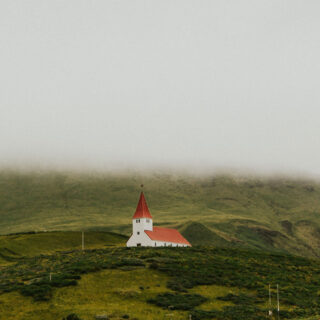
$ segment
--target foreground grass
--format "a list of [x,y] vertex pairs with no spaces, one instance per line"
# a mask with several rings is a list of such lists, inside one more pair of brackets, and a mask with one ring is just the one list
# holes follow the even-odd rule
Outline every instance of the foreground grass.
[[[67,315],[76,312],[84,320],[92,320],[94,316],[106,314],[113,319],[121,318],[125,315],[129,315],[131,319],[133,318],[150,320],[157,319],[187,319],[188,312],[183,312],[176,310],[170,310],[162,309],[146,303],[146,300],[168,290],[165,286],[169,278],[164,274],[150,270],[140,269],[131,271],[113,270],[105,270],[96,273],[84,275],[76,287],[68,287],[56,290],[52,299],[48,302],[36,302],[31,298],[23,296],[17,293],[13,293],[3,294],[0,298],[0,318],[11,320],[22,319],[36,320],[41,319],[52,320],[61,319]],[[202,294],[210,298],[210,302],[203,304],[203,309],[210,309],[215,308],[219,309],[232,303],[223,302],[215,299],[219,296],[239,292],[238,289],[219,286],[200,286],[193,289],[192,292]]]
[[[281,302],[281,319],[307,319],[320,313],[319,293],[320,281],[320,267],[318,261],[286,255],[234,249],[206,247],[182,248],[126,248],[114,246],[106,246],[105,248],[85,250],[71,250],[26,257],[19,256],[9,264],[0,266],[0,319],[29,319],[33,320],[48,319],[61,319],[71,313],[77,313],[83,320],[92,319],[95,315],[106,314],[112,319],[121,319],[129,316],[129,319],[186,319],[191,314],[194,320],[208,319],[225,320],[246,320],[267,319],[268,284],[272,286],[273,306],[275,310],[275,286],[279,283]],[[52,281],[48,279],[52,272]]]
[[150,270],[140,269],[132,271],[110,270],[105,270],[96,273],[84,275],[76,287],[68,287],[56,290],[51,300],[47,302],[35,302],[32,298],[24,297],[17,293],[11,293],[0,296],[0,318],[11,320],[24,319],[37,320],[41,319],[52,320],[61,319],[67,315],[75,312],[84,320],[93,320],[95,315],[101,315],[106,314],[110,316],[114,319],[121,319],[123,315],[128,315],[132,318],[153,320],[151,319],[164,319],[166,314],[171,313],[174,315],[174,319],[186,319],[185,315],[181,312],[164,310],[155,306],[146,304],[146,299],[166,290],[166,282],[168,278],[164,275]]

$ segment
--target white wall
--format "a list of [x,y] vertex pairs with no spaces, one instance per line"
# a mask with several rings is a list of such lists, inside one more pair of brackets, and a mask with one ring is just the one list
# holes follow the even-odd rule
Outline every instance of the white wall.
[[130,238],[127,243],[127,247],[136,247],[139,242],[142,245],[140,246],[157,247],[165,247],[163,246],[172,247],[188,247],[188,245],[182,244],[178,244],[170,242],[155,241],[150,239],[145,232],[143,232],[138,235],[137,234],[133,234]]
[[137,218],[139,219],[134,219],[132,220],[133,228],[133,234],[137,234],[137,232],[143,233],[142,232],[145,230],[153,231],[153,221],[152,219],[142,218]]
[[170,247],[188,247],[188,245],[183,244],[179,244],[171,242],[154,241],[153,241],[154,242],[154,246],[157,247],[161,247],[165,246]]
[[138,236],[137,232],[133,234],[132,235],[127,242],[127,247],[136,247],[140,242],[141,246],[154,246],[154,242],[150,239],[144,231],[142,231]]

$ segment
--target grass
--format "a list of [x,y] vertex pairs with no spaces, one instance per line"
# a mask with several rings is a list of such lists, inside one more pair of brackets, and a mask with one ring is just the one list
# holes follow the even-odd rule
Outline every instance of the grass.
[[[281,305],[283,312],[281,319],[318,319],[320,311],[319,299],[320,273],[318,261],[289,255],[289,253],[301,256],[320,258],[320,185],[311,181],[280,178],[246,178],[226,176],[193,177],[173,175],[105,175],[50,172],[45,173],[2,171],[0,175],[0,255],[0,320],[15,319],[20,320],[61,319],[74,312],[84,320],[93,319],[95,315],[107,313],[113,319],[120,319],[127,314],[132,319],[186,319],[189,313],[193,313],[193,319],[244,320],[264,319],[267,308],[267,287],[270,282],[273,287],[273,298],[275,285],[280,284]],[[188,249],[165,248],[132,250],[123,248],[131,229],[131,217],[137,204],[140,183],[145,183],[147,200],[156,225],[177,227],[195,247]],[[173,304],[178,310],[162,308],[151,303],[159,295],[165,298],[164,305]],[[86,252],[81,251],[81,230],[85,230]],[[188,299],[198,300],[190,310],[185,311]],[[53,274],[53,281],[49,283],[49,272]]]
[[[0,264],[6,264],[14,262],[18,258],[22,256],[27,257],[32,257],[41,254],[51,254],[57,251],[64,251],[72,249],[73,250],[79,250],[82,246],[82,232],[62,232],[45,232],[37,233],[17,234],[5,236],[0,236]],[[86,249],[101,248],[105,248],[108,244],[113,246],[117,245],[124,246],[127,240],[127,237],[107,232],[85,232],[84,236]]]
[[[153,296],[166,290],[165,286],[167,278],[166,276],[150,270],[139,269],[134,271],[108,270],[104,270],[100,272],[84,275],[76,287],[68,287],[56,290],[52,299],[48,302],[34,302],[32,298],[24,297],[16,293],[10,293],[0,296],[0,313],[3,318],[9,320],[25,319],[36,320],[40,319],[53,320],[61,319],[67,315],[75,312],[81,319],[88,320],[94,319],[94,315],[100,315],[105,314],[120,319],[122,315],[128,314],[131,318],[146,319],[150,320],[155,319],[164,319],[168,311],[151,305],[147,305],[145,301],[147,297]],[[173,311],[169,311],[174,314],[174,319],[185,319],[184,313]],[[140,287],[145,286],[146,282],[150,288],[141,290]],[[21,309],[21,305],[26,306]]]
[[217,176],[195,177],[179,175],[153,174],[148,175],[128,174],[82,174],[58,172],[34,172],[0,171],[0,234],[35,231],[73,230],[110,231],[129,235],[131,231],[131,218],[138,200],[140,189],[140,184],[144,183],[146,196],[155,224],[179,228],[192,244],[233,246],[276,251],[312,257],[320,257],[320,185],[312,181],[284,178],[248,178],[232,176]]
[[[232,305],[230,302],[217,299],[218,297],[225,296],[229,294],[239,294],[240,292],[239,288],[233,287],[227,287],[215,285],[201,285],[194,288],[190,289],[190,293],[195,293],[199,294],[208,298],[208,301],[204,303],[201,305],[201,309],[206,310],[208,311],[213,309],[218,310],[222,310],[224,307]],[[249,291],[243,290],[243,292],[247,292]]]
[[[272,297],[275,304],[275,285],[280,284],[281,319],[305,319],[315,317],[320,313],[319,295],[320,277],[320,269],[318,261],[284,254],[267,253],[259,251],[209,247],[179,248],[125,248],[120,244],[124,237],[106,233],[104,246],[101,233],[91,234],[92,239],[96,239],[97,247],[84,251],[73,248],[71,243],[79,241],[79,233],[71,232],[62,232],[63,238],[72,240],[64,245],[65,251],[53,251],[49,242],[40,249],[33,246],[32,237],[45,236],[48,241],[51,233],[35,234],[9,236],[5,244],[11,248],[16,246],[10,242],[19,241],[26,244],[28,255],[24,256],[18,253],[6,264],[0,264],[0,319],[30,320],[51,319],[61,319],[74,312],[83,320],[93,319],[95,315],[107,314],[111,319],[122,319],[125,315],[132,319],[186,319],[189,314],[193,314],[193,319],[242,320],[266,319],[268,295],[268,284],[272,284]],[[57,232],[52,232],[52,239],[57,238]],[[52,271],[52,282],[48,280]],[[156,305],[159,300],[162,307]],[[32,247],[37,254],[32,254]]]

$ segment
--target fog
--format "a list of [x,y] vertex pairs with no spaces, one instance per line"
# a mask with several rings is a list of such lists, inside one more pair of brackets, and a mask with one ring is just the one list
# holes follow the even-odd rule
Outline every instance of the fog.
[[220,0],[197,1],[183,0],[140,1],[38,0],[22,1],[1,0],[0,8],[0,166],[9,166],[115,168],[119,169],[136,168],[140,170],[158,168],[201,170],[228,169],[268,172],[301,172],[311,175],[320,175],[320,63],[320,2],[316,0],[303,1],[293,0]]

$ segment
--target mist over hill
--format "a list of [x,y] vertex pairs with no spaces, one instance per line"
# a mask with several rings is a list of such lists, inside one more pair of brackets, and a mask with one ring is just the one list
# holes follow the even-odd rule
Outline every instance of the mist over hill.
[[189,240],[194,245],[206,245],[244,247],[283,252],[316,257],[320,257],[320,184],[314,181],[294,178],[245,177],[228,175],[191,176],[178,174],[100,174],[61,172],[23,172],[3,170],[0,174],[0,234],[34,231],[71,230],[111,231],[129,235],[131,231],[131,218],[136,207],[142,183],[148,204],[155,224],[178,228]]

